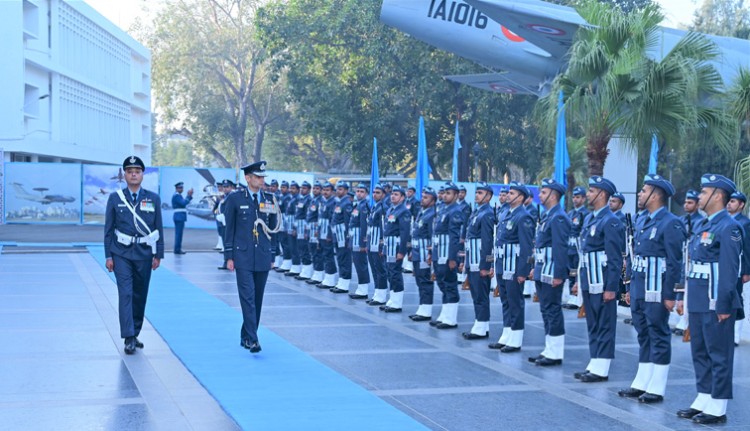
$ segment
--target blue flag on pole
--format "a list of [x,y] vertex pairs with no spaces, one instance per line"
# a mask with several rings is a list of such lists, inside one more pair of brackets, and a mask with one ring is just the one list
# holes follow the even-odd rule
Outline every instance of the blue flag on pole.
[[452,181],[457,184],[458,181],[458,157],[459,151],[462,147],[460,142],[459,131],[459,120],[457,120],[456,125],[455,131],[454,146],[453,156],[452,177]]
[[556,131],[556,139],[554,159],[554,180],[564,185],[567,189],[568,185],[567,178],[567,171],[570,166],[570,160],[567,145],[565,109],[563,98],[563,92],[560,90],[558,105],[558,117]]
[[374,199],[372,196],[372,192],[374,188],[379,181],[379,168],[378,161],[377,140],[378,139],[374,138],[372,158],[371,172],[370,185],[370,201],[371,205],[374,204]]
[[419,196],[423,188],[429,184],[429,175],[431,171],[427,154],[426,145],[426,140],[424,124],[424,120],[422,116],[420,116],[419,123],[418,148],[417,165],[415,184],[415,187]]
[[648,173],[653,174],[657,173],[658,158],[658,154],[659,150],[658,140],[655,134],[652,137],[651,150],[649,160],[649,164]]

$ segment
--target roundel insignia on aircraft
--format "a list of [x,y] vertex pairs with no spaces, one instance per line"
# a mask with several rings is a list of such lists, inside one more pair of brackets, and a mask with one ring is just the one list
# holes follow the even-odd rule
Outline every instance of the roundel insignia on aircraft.
[[509,41],[514,42],[523,42],[526,40],[521,37],[517,35],[505,27],[501,25],[501,29],[502,33]]
[[534,24],[527,24],[526,26],[527,28],[536,32],[552,36],[562,36],[566,35],[566,31],[552,27],[542,25]]
[[490,83],[489,86],[493,91],[498,92],[510,94],[514,94],[517,93],[517,90],[511,87],[493,83]]

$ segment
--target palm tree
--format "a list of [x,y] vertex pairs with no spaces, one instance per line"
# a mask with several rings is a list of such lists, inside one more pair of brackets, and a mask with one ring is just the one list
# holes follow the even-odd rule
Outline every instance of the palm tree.
[[546,124],[553,124],[557,109],[556,100],[559,90],[563,90],[570,126],[585,138],[589,175],[601,175],[609,152],[608,144],[616,134],[632,146],[648,141],[655,134],[669,143],[678,142],[698,130],[709,135],[712,141],[722,151],[730,152],[736,149],[736,127],[717,101],[722,95],[722,81],[719,74],[709,62],[719,54],[716,45],[697,33],[690,33],[660,60],[653,60],[651,56],[660,41],[658,25],[663,17],[657,5],[650,5],[627,14],[609,5],[591,0],[582,3],[578,11],[593,27],[580,29],[571,50],[568,69],[556,79],[551,93],[539,102],[538,111]]

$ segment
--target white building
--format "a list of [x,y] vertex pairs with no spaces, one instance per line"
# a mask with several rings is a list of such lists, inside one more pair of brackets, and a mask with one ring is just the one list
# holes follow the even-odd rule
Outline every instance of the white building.
[[151,160],[150,51],[81,0],[0,0],[0,46],[2,58],[0,69],[0,144],[6,162],[75,162],[120,164],[128,154],[139,155],[148,166]]

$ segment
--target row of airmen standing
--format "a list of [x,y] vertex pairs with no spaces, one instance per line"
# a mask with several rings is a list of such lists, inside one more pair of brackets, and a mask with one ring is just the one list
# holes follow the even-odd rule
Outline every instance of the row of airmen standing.
[[[740,291],[743,279],[750,279],[750,249],[743,254],[750,225],[724,209],[730,201],[745,203],[745,198],[728,178],[708,173],[701,178],[702,193],[689,194],[709,217],[701,219],[698,212],[690,212],[681,220],[666,210],[666,202],[675,193],[671,183],[659,175],[647,175],[638,196],[638,211],[634,224],[620,212],[612,212],[610,202],[625,200],[611,181],[599,176],[590,177],[588,190],[574,189],[574,208],[567,215],[560,204],[566,188],[550,178],[542,181],[539,196],[542,206],[536,214],[528,187],[513,181],[501,192],[499,207],[492,208],[493,189],[487,183],[477,183],[474,210],[464,202],[458,203],[459,187],[449,181],[438,192],[425,186],[418,201],[414,190],[383,184],[374,185],[371,204],[367,185],[358,184],[352,201],[348,183],[282,184],[277,196],[284,214],[284,234],[279,236],[281,254],[276,259],[277,270],[336,293],[346,293],[386,312],[402,312],[404,290],[403,263],[410,260],[419,293],[419,306],[411,320],[428,322],[437,329],[457,328],[459,276],[467,277],[475,311],[475,325],[461,336],[469,340],[489,338],[491,286],[495,280],[502,304],[503,330],[498,340],[488,347],[506,353],[521,351],[524,327],[524,283],[533,278],[545,328],[545,350],[528,360],[542,367],[563,364],[566,331],[562,314],[564,282],[567,278],[573,294],[569,303],[586,309],[590,359],[587,368],[573,375],[583,383],[606,381],[614,354],[618,295],[624,279],[630,279],[624,299],[629,304],[640,347],[638,372],[630,387],[619,392],[620,396],[637,398],[643,404],[663,401],[671,356],[670,312],[676,308],[683,310],[692,331],[691,346],[699,395],[691,406],[677,415],[701,423],[725,422],[727,400],[731,398],[735,320],[742,309]],[[434,281],[443,294],[439,317],[433,320]],[[349,294],[352,262],[357,273],[357,289]],[[372,297],[367,299],[371,273],[375,287]],[[586,200],[593,211],[585,209]]]

